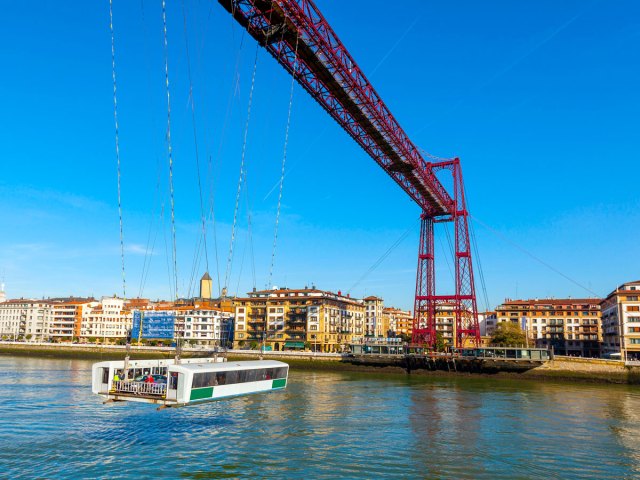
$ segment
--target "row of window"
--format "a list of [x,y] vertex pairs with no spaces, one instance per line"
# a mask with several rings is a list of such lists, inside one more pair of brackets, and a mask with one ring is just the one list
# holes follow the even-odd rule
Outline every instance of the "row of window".
[[287,367],[280,367],[278,368],[258,369],[220,372],[207,372],[195,373],[193,379],[192,388],[199,388],[222,385],[226,385],[276,379],[286,378],[287,374]]

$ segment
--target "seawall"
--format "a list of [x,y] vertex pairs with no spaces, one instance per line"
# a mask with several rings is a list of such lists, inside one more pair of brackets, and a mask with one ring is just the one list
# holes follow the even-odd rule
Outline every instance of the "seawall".
[[[511,362],[502,360],[452,359],[430,359],[425,357],[368,355],[355,357],[346,355],[305,352],[266,352],[262,355],[257,351],[232,350],[224,353],[230,360],[271,359],[285,361],[294,369],[320,371],[342,371],[421,375],[480,375],[523,379],[569,381],[626,384],[640,384],[640,367],[626,366],[623,361],[556,356],[553,360],[545,362]],[[41,344],[21,342],[0,342],[0,355],[51,357],[62,358],[80,358],[92,360],[115,360],[123,358],[126,350],[124,346],[111,346],[80,344]],[[172,358],[175,354],[175,349],[167,347],[144,347],[132,346],[130,354],[132,359],[159,358]],[[208,349],[183,349],[182,356],[188,358],[213,356],[215,352]]]

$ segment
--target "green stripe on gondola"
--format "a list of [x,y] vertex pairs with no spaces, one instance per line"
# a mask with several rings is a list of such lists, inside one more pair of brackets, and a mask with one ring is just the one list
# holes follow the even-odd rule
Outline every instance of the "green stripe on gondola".
[[196,400],[210,398],[213,396],[213,387],[206,387],[204,388],[200,388],[192,389],[191,391],[190,400]]
[[279,388],[284,388],[286,385],[286,378],[281,378],[283,379],[274,379],[272,382],[272,389]]

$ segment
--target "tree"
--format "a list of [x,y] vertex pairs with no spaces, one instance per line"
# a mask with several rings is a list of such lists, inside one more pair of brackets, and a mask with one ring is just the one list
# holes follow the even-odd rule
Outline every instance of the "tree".
[[521,346],[526,344],[526,335],[522,330],[517,322],[502,322],[497,325],[491,340],[491,345],[510,346]]
[[444,352],[446,349],[448,345],[447,341],[444,338],[443,334],[440,332],[436,332],[435,347],[435,351],[440,352]]
[[405,333],[401,333],[400,332],[399,337],[403,339],[401,340],[405,343],[411,343],[412,338],[410,334]]

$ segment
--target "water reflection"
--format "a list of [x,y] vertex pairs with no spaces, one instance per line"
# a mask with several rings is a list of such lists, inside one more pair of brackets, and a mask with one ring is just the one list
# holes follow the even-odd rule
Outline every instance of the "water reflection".
[[396,478],[578,478],[633,477],[639,474],[640,449],[637,445],[640,417],[640,396],[634,388],[552,384],[496,380],[489,378],[442,378],[362,375],[339,373],[292,372],[286,391],[242,397],[201,406],[157,411],[153,406],[141,404],[102,405],[100,398],[90,394],[90,361],[0,357],[0,461],[4,476],[52,478],[219,478],[264,477],[357,478],[379,477]]

